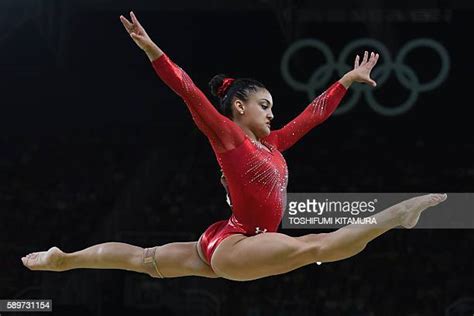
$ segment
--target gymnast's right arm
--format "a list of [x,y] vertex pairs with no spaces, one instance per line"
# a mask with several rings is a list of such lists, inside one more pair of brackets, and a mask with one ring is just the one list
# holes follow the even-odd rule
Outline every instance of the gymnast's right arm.
[[232,121],[218,112],[200,89],[198,89],[186,72],[172,62],[169,58],[149,37],[133,13],[131,11],[131,23],[125,17],[120,16],[121,21],[135,43],[145,52],[152,63],[153,67],[160,78],[177,94],[183,99],[191,113],[194,121],[198,127],[209,139],[212,145],[217,152],[224,152],[233,149],[238,146],[245,140],[245,136],[242,130]]

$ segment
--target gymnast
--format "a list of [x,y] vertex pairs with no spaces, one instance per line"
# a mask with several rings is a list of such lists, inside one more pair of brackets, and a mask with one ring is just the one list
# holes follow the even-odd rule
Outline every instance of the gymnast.
[[333,262],[351,257],[362,251],[370,241],[391,229],[400,226],[410,228],[415,226],[422,211],[445,200],[446,194],[428,194],[405,200],[374,215],[377,225],[352,224],[331,232],[293,237],[277,232],[285,208],[288,171],[282,153],[291,147],[312,129],[323,122],[334,112],[349,87],[354,83],[368,84],[375,87],[376,83],[369,75],[380,57],[377,53],[365,51],[362,57],[356,56],[353,69],[349,71],[314,100],[295,118],[280,129],[271,130],[273,102],[272,96],[263,84],[253,79],[245,78],[234,79],[218,74],[209,83],[212,94],[218,98],[218,107],[214,107],[185,71],[178,66],[151,40],[132,11],[129,19],[120,16],[121,22],[135,44],[145,52],[159,78],[183,100],[189,110],[196,125],[208,139],[222,171],[221,181],[227,192],[232,214],[229,219],[217,222],[208,227],[196,242],[176,242],[148,248],[144,248],[119,242],[105,242],[76,252],[66,253],[54,246],[47,251],[31,253],[20,259],[29,270],[64,271],[75,269],[119,269],[144,273],[156,278],[195,276],[243,281],[252,280],[285,273],[310,264]]

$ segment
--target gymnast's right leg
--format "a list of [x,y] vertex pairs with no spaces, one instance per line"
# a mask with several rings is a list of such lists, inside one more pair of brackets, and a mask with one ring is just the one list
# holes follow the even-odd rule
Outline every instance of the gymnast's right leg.
[[197,252],[196,242],[177,242],[151,248],[143,248],[128,244],[117,242],[108,242],[89,247],[83,250],[71,253],[65,253],[55,246],[46,251],[32,253],[22,258],[23,264],[31,270],[54,271],[65,271],[75,269],[118,269],[145,273],[153,277],[161,278],[166,277],[199,276],[204,277],[215,278],[219,277],[213,271],[209,265],[202,261]]
[[447,198],[445,194],[428,194],[403,201],[371,216],[376,220],[377,225],[352,224],[329,233],[319,234],[310,234],[299,237],[295,237],[273,232],[247,236],[236,234],[225,238],[216,248],[211,261],[213,269],[219,276],[230,280],[243,281],[253,280],[289,272],[303,266],[319,262],[331,262],[345,259],[353,256],[362,251],[368,243],[387,231],[400,225],[407,228],[411,228],[415,226],[422,212],[426,209],[442,202]]

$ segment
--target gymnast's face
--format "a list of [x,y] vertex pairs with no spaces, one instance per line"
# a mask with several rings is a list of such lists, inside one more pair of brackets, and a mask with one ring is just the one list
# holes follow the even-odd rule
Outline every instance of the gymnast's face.
[[250,94],[247,101],[238,100],[234,103],[236,111],[234,111],[234,120],[237,120],[241,126],[250,131],[259,139],[266,137],[270,134],[270,124],[274,117],[272,112],[273,100],[271,95],[267,89],[258,89],[257,92],[251,93]]

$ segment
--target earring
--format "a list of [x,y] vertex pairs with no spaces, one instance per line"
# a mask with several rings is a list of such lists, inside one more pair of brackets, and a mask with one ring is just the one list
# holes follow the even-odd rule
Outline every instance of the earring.
[[242,111],[240,111],[240,114],[243,115],[245,113]]

